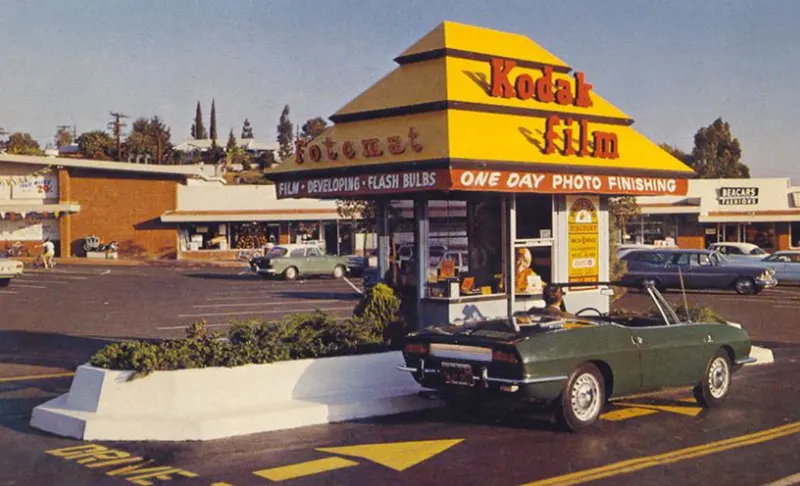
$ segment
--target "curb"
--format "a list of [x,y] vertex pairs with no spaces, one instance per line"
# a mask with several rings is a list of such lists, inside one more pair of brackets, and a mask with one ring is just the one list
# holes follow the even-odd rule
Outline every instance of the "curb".
[[753,366],[758,365],[773,364],[775,361],[773,351],[767,348],[756,346],[751,346],[750,356],[758,360],[754,363],[747,364],[744,366]]
[[[112,267],[148,267],[171,268],[242,268],[247,267],[247,262],[243,261],[231,261],[227,260],[223,261],[187,260],[165,260],[151,259],[141,260],[127,259],[109,260],[77,258],[56,258],[57,265],[91,266]],[[14,259],[25,263],[27,269],[36,259],[32,257],[19,257]]]

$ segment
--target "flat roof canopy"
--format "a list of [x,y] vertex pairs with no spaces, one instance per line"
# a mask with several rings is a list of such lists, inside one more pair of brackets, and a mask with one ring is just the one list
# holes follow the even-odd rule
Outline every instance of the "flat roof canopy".
[[295,156],[267,174],[278,183],[278,197],[328,197],[377,195],[431,190],[656,195],[684,195],[693,170],[633,129],[630,117],[595,93],[584,72],[575,72],[561,60],[524,36],[445,21],[395,59],[400,66],[330,117],[336,124],[312,140],[298,140]]

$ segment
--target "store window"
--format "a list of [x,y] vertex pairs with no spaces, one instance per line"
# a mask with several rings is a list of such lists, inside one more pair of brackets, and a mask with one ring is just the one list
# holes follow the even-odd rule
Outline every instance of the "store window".
[[624,242],[628,243],[644,244],[664,246],[674,246],[678,235],[678,218],[672,215],[642,215],[631,219],[627,224]]
[[767,251],[774,251],[777,247],[777,241],[775,225],[774,223],[754,223],[746,226],[744,230],[745,242],[754,244]]
[[200,250],[226,250],[229,248],[228,233],[228,224],[208,223],[210,224],[203,224],[189,225],[186,231],[188,238],[187,249],[191,251]]
[[237,249],[257,249],[266,247],[268,243],[276,244],[280,242],[280,227],[278,223],[271,224],[256,222],[250,223],[232,224],[233,246]]
[[789,225],[789,230],[790,248],[800,248],[800,222],[790,222]]

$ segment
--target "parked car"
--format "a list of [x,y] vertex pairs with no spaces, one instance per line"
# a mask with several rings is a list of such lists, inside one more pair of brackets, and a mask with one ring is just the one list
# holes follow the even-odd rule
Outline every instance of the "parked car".
[[[403,244],[398,246],[397,253],[397,258],[401,265],[415,260],[415,254],[414,245],[410,244]],[[436,266],[439,262],[444,254],[447,250],[447,247],[440,245],[431,245],[429,248],[429,265]]]
[[345,276],[348,272],[349,257],[341,257],[322,254],[318,246],[305,244],[286,244],[273,247],[265,256],[258,256],[251,259],[249,263],[253,271],[265,277],[281,276],[286,280],[294,280],[303,275],[330,275],[337,279]]
[[444,261],[454,261],[455,270],[460,273],[467,272],[469,260],[467,250],[447,250],[435,265],[431,262],[431,267],[438,269]]
[[9,259],[4,255],[0,257],[0,287],[4,287],[8,286],[13,278],[20,276],[23,272],[23,263],[20,261]]
[[760,262],[768,265],[775,270],[775,277],[782,283],[787,282],[800,283],[800,249],[793,251],[779,251],[765,257]]
[[728,397],[733,372],[755,359],[750,357],[751,343],[747,333],[736,323],[692,323],[680,319],[666,300],[651,283],[644,286],[658,312],[654,315],[608,316],[590,308],[578,310],[576,317],[560,318],[533,311],[517,315],[512,319],[496,319],[424,329],[408,336],[404,350],[405,365],[398,368],[411,374],[424,387],[438,390],[449,405],[459,407],[466,403],[473,405],[492,398],[554,407],[557,421],[568,430],[581,430],[596,421],[608,399],[668,386],[693,386],[695,398],[703,407],[716,407]]
[[631,251],[621,259],[627,263],[627,271],[622,280],[625,284],[634,285],[652,284],[660,290],[669,289],[678,289],[682,287],[681,278],[686,289],[733,289],[740,294],[757,294],[765,288],[774,287],[778,282],[773,269],[763,266],[736,264],[715,251],[704,250],[660,249],[658,250],[641,250]]
[[720,242],[710,244],[708,250],[716,251],[724,255],[733,261],[744,259],[761,260],[770,254],[754,244],[749,243],[731,242]]

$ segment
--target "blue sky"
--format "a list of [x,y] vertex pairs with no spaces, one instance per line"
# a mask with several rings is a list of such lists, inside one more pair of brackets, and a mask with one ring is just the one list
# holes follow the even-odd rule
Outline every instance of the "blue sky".
[[723,116],[743,145],[743,160],[756,176],[791,176],[800,183],[795,127],[800,126],[800,99],[797,86],[800,73],[800,29],[796,28],[800,1],[670,1],[620,0],[551,2],[486,0],[442,1],[269,0],[265,1],[34,0],[3,2],[0,12],[0,125],[10,131],[28,131],[43,144],[51,140],[58,124],[76,124],[79,132],[105,128],[110,110],[121,111],[134,117],[158,114],[171,126],[174,144],[188,138],[196,102],[200,99],[207,120],[211,99],[215,97],[221,138],[232,128],[238,136],[245,116],[250,119],[257,139],[274,140],[280,110],[289,103],[295,124],[317,115],[326,117],[394,68],[393,58],[445,19],[525,34],[578,70],[585,71],[596,92],[636,119],[635,128],[656,142],[668,142],[690,151],[695,130]]

